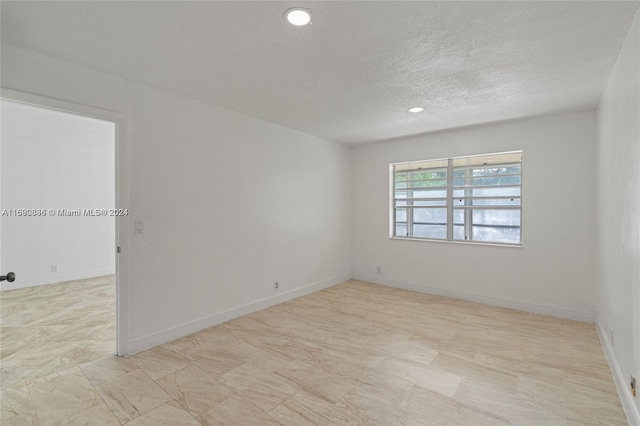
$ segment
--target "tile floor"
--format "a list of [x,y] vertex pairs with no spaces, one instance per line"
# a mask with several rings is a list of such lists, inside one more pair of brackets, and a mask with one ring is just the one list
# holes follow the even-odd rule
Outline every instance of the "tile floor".
[[18,379],[2,386],[2,425],[244,425],[504,425],[627,425],[594,325],[351,281],[234,320],[123,359],[109,356],[76,365],[23,383]]
[[25,384],[36,379],[116,352],[115,335],[115,279],[114,275],[48,285],[0,292],[0,379],[2,386]]

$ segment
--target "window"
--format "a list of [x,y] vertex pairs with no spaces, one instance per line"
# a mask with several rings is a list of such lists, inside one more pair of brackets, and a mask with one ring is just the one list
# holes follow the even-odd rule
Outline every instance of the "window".
[[521,175],[522,151],[495,154],[391,164],[391,170],[393,186],[391,207],[392,212],[391,237],[513,244],[521,244]]

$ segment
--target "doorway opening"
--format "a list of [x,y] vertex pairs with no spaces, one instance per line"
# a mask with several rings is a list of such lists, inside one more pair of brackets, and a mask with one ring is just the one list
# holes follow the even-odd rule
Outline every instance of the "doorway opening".
[[83,112],[83,107],[47,101],[37,102],[24,101],[20,96],[6,98],[4,90],[0,105],[2,113],[0,151],[0,269],[3,275],[15,274],[15,280],[0,281],[0,324],[3,333],[0,348],[2,386],[19,385],[80,364],[122,352],[118,346],[118,221],[129,212],[119,208],[117,182],[118,120]]

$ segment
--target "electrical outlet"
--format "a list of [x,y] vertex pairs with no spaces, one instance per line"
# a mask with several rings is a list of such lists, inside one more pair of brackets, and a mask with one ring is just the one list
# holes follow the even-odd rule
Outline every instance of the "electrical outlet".
[[274,283],[274,291],[278,291],[279,289],[279,283],[280,282],[276,281]]
[[636,380],[634,376],[631,376],[630,385],[631,392],[634,398],[635,396],[636,398]]
[[56,273],[57,271],[58,266],[56,265],[51,265],[50,270],[52,273]]

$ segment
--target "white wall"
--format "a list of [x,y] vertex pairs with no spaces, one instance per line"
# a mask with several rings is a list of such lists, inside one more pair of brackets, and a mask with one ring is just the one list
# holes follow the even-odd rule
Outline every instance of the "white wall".
[[[596,162],[596,130],[595,115],[592,111],[468,128],[358,147],[353,150],[352,190],[354,199],[353,216],[353,276],[362,280],[582,320],[592,320],[595,304],[595,260],[596,216],[595,212]],[[507,151],[523,149],[523,179],[522,248],[464,244],[460,243],[395,240],[389,238],[389,163]],[[377,265],[381,267],[382,273],[376,274]]]
[[[1,270],[5,273],[12,271],[18,275],[14,283],[2,282],[0,290],[12,289],[112,274],[115,272],[115,218],[106,216],[63,217],[52,215],[49,210],[68,209],[112,209],[115,202],[115,160],[114,155],[115,127],[114,123],[3,100],[1,104],[2,123],[0,147],[1,170],[0,209],[37,209],[46,211],[46,216],[11,216],[9,212],[1,217],[2,239]],[[57,266],[56,273],[51,270],[52,264]]]
[[635,398],[630,397],[629,386],[630,375],[634,375],[640,385],[640,26],[640,15],[636,14],[635,20],[609,78],[598,109],[599,149],[599,246],[598,295],[597,314],[599,327],[630,423],[640,425],[640,394]]
[[[251,311],[348,279],[350,275],[350,224],[349,149],[336,143],[172,94],[123,80],[8,45],[2,44],[2,87],[120,112],[128,116],[129,137],[123,151],[129,160],[130,214],[124,227],[130,229],[122,256],[128,256],[129,306],[128,352],[144,349]],[[144,220],[144,234],[133,235],[133,220]],[[273,291],[273,280],[280,281],[280,292]]]

